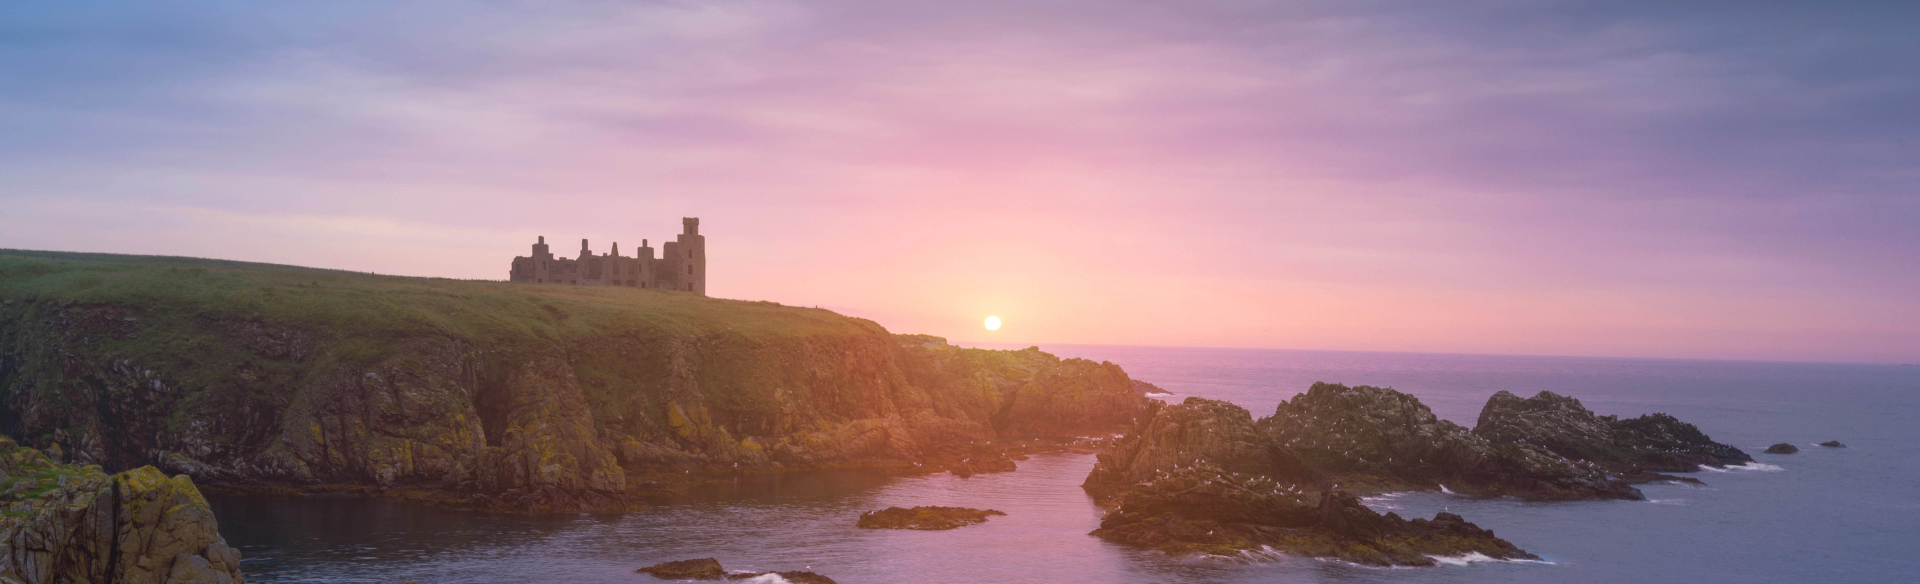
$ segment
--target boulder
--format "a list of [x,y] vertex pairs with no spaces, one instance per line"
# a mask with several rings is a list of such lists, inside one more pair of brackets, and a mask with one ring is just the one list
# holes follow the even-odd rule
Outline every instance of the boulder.
[[715,558],[711,558],[696,559],[665,562],[636,570],[636,572],[647,573],[661,579],[678,580],[745,580],[772,574],[794,584],[836,584],[834,580],[822,575],[809,571],[785,571],[728,573]]
[[1006,514],[993,509],[983,510],[959,507],[929,506],[917,506],[912,508],[890,507],[883,510],[863,513],[855,524],[860,528],[873,529],[947,530],[986,522],[989,516]]
[[1834,441],[1830,441],[1819,443],[1818,445],[1823,447],[1834,448],[1845,448],[1846,445],[1836,440],[1832,440]]
[[1767,448],[1764,452],[1771,454],[1794,454],[1799,452],[1799,448],[1789,443],[1778,443]]
[[686,560],[664,562],[636,570],[639,573],[646,573],[662,579],[691,580],[715,580],[727,578],[728,574],[715,558],[703,558]]

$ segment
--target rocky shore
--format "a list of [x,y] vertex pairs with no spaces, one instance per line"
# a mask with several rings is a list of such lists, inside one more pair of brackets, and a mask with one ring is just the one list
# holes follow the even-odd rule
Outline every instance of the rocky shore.
[[1629,477],[1650,481],[1654,471],[1694,470],[1700,464],[1734,464],[1752,460],[1737,449],[1711,441],[1695,427],[1659,413],[1626,420],[1592,414],[1575,400],[1546,392],[1525,400],[1502,391],[1490,399],[1474,431],[1438,418],[1415,397],[1386,388],[1316,383],[1306,392],[1278,405],[1274,415],[1256,420],[1243,407],[1197,397],[1159,408],[1101,454],[1082,487],[1110,511],[1095,536],[1174,552],[1224,554],[1265,549],[1379,565],[1432,565],[1433,558],[1477,553],[1496,559],[1524,559],[1532,556],[1458,516],[1444,513],[1429,520],[1377,514],[1359,504],[1357,493],[1444,489],[1475,496],[1514,496],[1531,500],[1641,499]]
[[169,477],[150,466],[110,475],[95,466],[62,464],[38,450],[18,446],[10,439],[0,436],[0,549],[0,582],[37,584],[92,582],[172,584],[234,584],[243,582],[239,567],[240,556],[219,534],[217,522],[190,477]]

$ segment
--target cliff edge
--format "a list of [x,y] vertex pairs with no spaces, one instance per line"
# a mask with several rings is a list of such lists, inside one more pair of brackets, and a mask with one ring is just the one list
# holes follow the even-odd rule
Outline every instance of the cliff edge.
[[119,470],[148,465],[191,476],[205,488],[376,493],[461,506],[524,511],[633,508],[646,496],[683,492],[703,475],[856,466],[918,470],[1005,470],[1007,444],[1122,431],[1148,406],[1124,371],[1112,364],[1054,357],[1038,350],[992,351],[955,347],[936,337],[891,334],[875,323],[820,310],[648,289],[538,285],[397,277],[215,260],[0,250],[0,430],[39,448],[59,447],[75,461]]

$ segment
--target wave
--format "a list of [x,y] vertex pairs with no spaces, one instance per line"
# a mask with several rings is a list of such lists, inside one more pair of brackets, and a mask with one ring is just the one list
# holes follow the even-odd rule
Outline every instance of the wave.
[[1756,462],[1751,462],[1746,464],[1736,465],[1730,465],[1723,467],[1714,467],[1707,465],[1700,465],[1699,467],[1704,470],[1723,473],[1735,471],[1782,472],[1785,468],[1775,465]]
[[1648,499],[1647,502],[1651,504],[1668,505],[1686,505],[1690,503],[1690,500],[1686,499]]
[[1394,500],[1406,493],[1404,492],[1390,492],[1368,497],[1362,497],[1361,501],[1363,505],[1376,510],[1401,510],[1405,508],[1401,505],[1395,504]]
[[1468,566],[1475,563],[1516,563],[1533,564],[1556,565],[1555,562],[1544,560],[1512,559],[1498,559],[1476,552],[1473,552],[1459,556],[1428,556],[1441,565],[1448,566]]
[[1456,494],[1450,490],[1443,484],[1439,485],[1439,489],[1442,493],[1451,495]]

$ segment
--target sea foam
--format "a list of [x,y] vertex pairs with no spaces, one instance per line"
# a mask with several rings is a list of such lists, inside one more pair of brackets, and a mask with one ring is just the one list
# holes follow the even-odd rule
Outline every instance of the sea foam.
[[1515,559],[1498,559],[1476,552],[1473,552],[1458,556],[1428,556],[1441,565],[1448,566],[1468,566],[1475,563],[1517,563],[1534,564],[1555,565],[1555,562],[1543,560]]
[[1737,471],[1780,472],[1785,470],[1784,468],[1776,465],[1761,463],[1757,461],[1739,465],[1730,465],[1723,467],[1714,467],[1706,465],[1700,465],[1701,469],[1721,473]]

